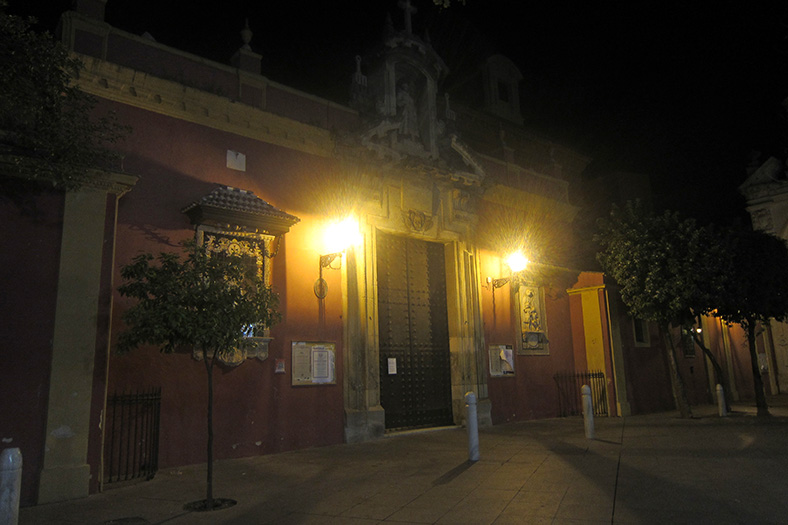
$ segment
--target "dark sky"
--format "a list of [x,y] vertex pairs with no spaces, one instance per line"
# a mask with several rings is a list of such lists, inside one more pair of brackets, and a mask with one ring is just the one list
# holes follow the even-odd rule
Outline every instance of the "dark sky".
[[[488,49],[514,59],[524,76],[521,103],[527,127],[580,150],[595,159],[589,172],[617,169],[649,173],[659,204],[707,219],[720,220],[743,213],[743,200],[736,194],[753,150],[780,155],[788,145],[781,102],[788,94],[788,3],[748,1],[552,1],[540,2],[472,0],[441,10],[429,0],[412,0],[419,10],[413,19],[414,32],[421,35],[428,29],[434,46],[454,72],[461,71]],[[247,15],[254,33],[252,48],[263,55],[264,76],[344,103],[355,57],[379,42],[387,11],[398,29],[404,25],[396,0],[333,1],[171,0],[107,0],[107,22],[136,34],[148,31],[160,42],[225,63],[241,43],[238,34]],[[70,6],[70,0],[11,0],[11,11],[39,15],[43,27],[54,27],[58,13]]]

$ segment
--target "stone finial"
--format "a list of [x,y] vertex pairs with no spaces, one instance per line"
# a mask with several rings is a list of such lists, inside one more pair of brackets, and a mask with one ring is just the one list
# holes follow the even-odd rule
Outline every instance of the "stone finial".
[[249,25],[248,16],[245,20],[245,24],[244,28],[240,32],[241,38],[243,42],[243,49],[251,50],[250,43],[253,36],[253,32],[250,29]]
[[450,107],[450,96],[448,92],[444,92],[445,104],[445,115],[446,119],[452,121],[456,120],[456,114]]
[[367,77],[362,73],[361,69],[362,59],[360,55],[355,55],[356,66],[356,70],[353,77],[353,81],[357,84],[361,86],[367,86]]
[[412,27],[411,14],[418,12],[417,8],[412,6],[410,0],[400,0],[397,5],[404,11],[405,27],[406,32],[412,34]]

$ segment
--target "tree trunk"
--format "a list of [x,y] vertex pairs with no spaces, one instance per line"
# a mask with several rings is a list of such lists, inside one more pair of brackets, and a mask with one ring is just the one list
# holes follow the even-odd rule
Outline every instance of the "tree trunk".
[[757,355],[755,330],[756,328],[756,323],[754,319],[748,319],[747,324],[747,329],[748,343],[750,354],[752,371],[753,375],[756,404],[758,416],[770,416],[765,394],[763,380],[760,371]]
[[714,370],[716,383],[722,385],[724,393],[725,408],[727,412],[731,412],[730,399],[730,385],[727,375],[723,374],[721,366],[715,357],[705,345],[697,332],[693,332],[693,338],[695,342],[702,350],[711,363]]
[[682,418],[692,418],[692,412],[687,398],[685,386],[682,378],[679,373],[672,336],[669,329],[668,325],[662,325],[662,332],[667,342],[666,349],[668,360],[670,373],[672,392],[676,406],[679,411]]
[[207,477],[206,500],[205,506],[207,511],[213,510],[213,492],[212,488],[213,468],[213,387],[212,368],[215,355],[215,350],[213,356],[209,358],[208,351],[204,350],[204,360],[207,373],[208,383],[208,399],[207,422],[208,429],[207,452]]

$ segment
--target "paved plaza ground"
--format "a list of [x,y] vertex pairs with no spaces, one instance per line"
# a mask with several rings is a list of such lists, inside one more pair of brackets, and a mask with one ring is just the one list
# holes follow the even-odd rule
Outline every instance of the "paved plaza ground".
[[160,471],[153,480],[111,490],[80,500],[20,509],[20,525],[43,524],[340,524],[363,525],[380,523],[423,524],[669,524],[676,523],[743,524],[788,523],[788,395],[771,398],[773,418],[756,418],[754,406],[737,404],[731,417],[718,418],[715,406],[693,407],[695,418],[687,420],[670,413],[620,418],[596,418],[596,439],[585,439],[581,417],[522,422],[480,430],[481,460],[469,463],[465,428],[449,428],[390,436],[374,442],[333,446],[237,460],[218,461],[215,465],[214,496],[236,499],[235,507],[213,512],[186,512],[183,504],[205,498],[205,465]]

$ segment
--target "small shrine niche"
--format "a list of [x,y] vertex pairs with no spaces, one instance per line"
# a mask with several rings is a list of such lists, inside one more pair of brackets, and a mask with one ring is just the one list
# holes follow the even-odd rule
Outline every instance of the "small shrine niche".
[[[447,71],[445,64],[429,44],[411,32],[410,16],[415,10],[405,1],[401,6],[405,10],[406,30],[396,32],[390,27],[390,33],[379,52],[364,59],[357,57],[356,73],[353,78],[352,105],[370,122],[370,128],[362,138],[362,142],[381,156],[398,160],[404,156],[412,156],[435,160],[438,156],[438,141],[445,129],[445,124],[438,120],[436,99],[438,81]],[[362,73],[362,65],[369,71],[368,76]]]
[[395,108],[395,121],[399,124],[398,137],[400,141],[418,143],[428,151],[430,148],[431,121],[434,113],[434,101],[429,98],[428,80],[422,72],[408,64],[395,64],[395,88],[394,92]]
[[[222,185],[182,210],[195,226],[197,241],[210,255],[219,257],[227,255],[240,256],[244,264],[270,287],[272,280],[270,260],[277,255],[282,236],[300,220],[296,217],[276,208],[249,191]],[[267,359],[270,340],[268,328],[251,325],[244,330],[245,345],[216,355],[219,361],[228,366],[236,366],[249,358]],[[194,348],[193,357],[198,360],[204,359],[202,349]]]

